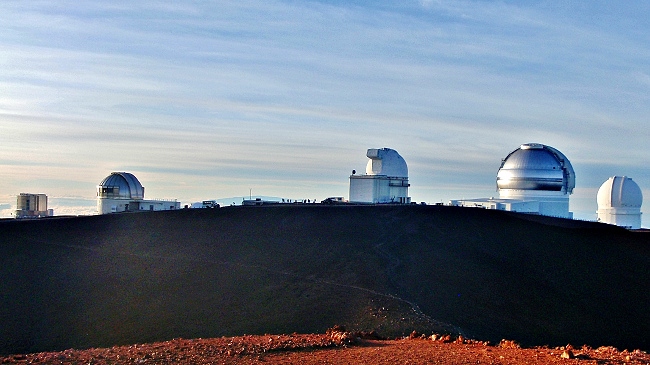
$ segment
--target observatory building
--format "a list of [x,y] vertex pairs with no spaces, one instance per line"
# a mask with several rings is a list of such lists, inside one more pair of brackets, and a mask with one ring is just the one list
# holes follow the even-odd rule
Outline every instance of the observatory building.
[[597,195],[597,200],[598,208],[597,213],[598,221],[601,222],[620,226],[631,229],[637,229],[641,228],[641,209],[643,198],[641,189],[631,178],[624,176],[613,176],[603,183],[599,189]]
[[365,174],[359,175],[354,170],[350,178],[350,183],[349,202],[354,203],[392,203],[405,204],[410,203],[410,197],[408,197],[408,170],[406,162],[395,150],[387,148],[379,149],[368,149],[366,155],[370,159],[367,164]]
[[20,193],[17,197],[17,208],[15,212],[15,218],[37,218],[53,216],[53,210],[48,208],[47,195],[43,194]]
[[463,200],[450,200],[450,205],[479,207],[567,218],[572,218],[573,214],[569,210],[569,197],[575,186],[575,173],[569,160],[559,151],[552,147],[537,143],[528,143],[523,145],[511,152],[504,158],[498,171],[496,181],[499,198]]
[[173,200],[144,200],[144,188],[139,181],[133,174],[125,172],[113,172],[101,181],[97,188],[97,205],[98,213],[102,214],[131,211],[151,211],[172,210],[180,208],[180,202]]

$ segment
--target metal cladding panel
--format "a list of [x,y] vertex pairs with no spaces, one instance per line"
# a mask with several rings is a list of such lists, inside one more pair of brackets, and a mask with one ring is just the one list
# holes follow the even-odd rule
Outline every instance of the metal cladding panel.
[[544,146],[544,148],[552,152],[561,163],[563,168],[564,173],[566,182],[566,191],[571,194],[574,188],[575,188],[576,178],[575,172],[570,161],[563,153],[556,149],[550,146]]
[[367,152],[366,156],[369,158],[378,158],[379,156],[379,149],[368,149]]
[[384,176],[359,175],[350,175],[350,190],[349,201],[359,203],[409,203],[408,192],[409,185],[408,180],[401,178],[397,179]]
[[502,169],[522,169],[545,170],[561,170],[562,167],[560,163],[552,154],[545,150],[541,149],[530,149],[526,150],[522,149],[518,149],[507,157],[502,166]]
[[349,202],[375,203],[376,185],[376,179],[360,176],[350,176],[350,183]]
[[132,199],[144,199],[144,188],[136,177],[130,173],[122,172],[118,174],[123,176],[128,183],[131,196]]
[[378,203],[387,203],[391,202],[390,190],[389,181],[387,178],[382,176],[383,177],[376,178],[375,189],[374,195],[373,202]]
[[549,216],[573,219],[573,213],[569,211],[569,202],[567,198],[566,200],[562,201],[539,201],[539,214]]
[[127,181],[121,176],[117,174],[111,174],[100,183],[98,187],[101,196],[111,197],[130,198],[130,195]]
[[497,179],[497,188],[502,189],[541,190],[557,191],[561,191],[564,185],[563,172],[560,170],[503,170],[503,169],[498,172]]

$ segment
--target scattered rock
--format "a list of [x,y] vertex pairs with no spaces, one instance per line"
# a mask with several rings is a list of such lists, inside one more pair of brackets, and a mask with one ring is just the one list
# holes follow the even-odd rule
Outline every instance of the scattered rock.
[[346,331],[344,327],[339,325],[335,325],[335,326],[331,328],[326,331],[326,335],[330,337],[334,341],[338,343],[338,344],[347,345],[351,344],[356,341],[357,336],[356,335]]
[[505,348],[514,348],[518,349],[522,347],[516,342],[512,340],[510,340],[502,339],[498,345],[498,347]]
[[[413,340],[383,340],[377,343],[375,337],[382,337],[373,332],[349,333],[341,325],[329,329],[326,334],[304,334],[247,336],[189,340],[179,339],[150,344],[81,350],[67,350],[60,352],[9,355],[0,359],[0,364],[20,364],[33,363],[70,365],[75,364],[116,365],[139,364],[177,364],[181,365],[203,363],[234,363],[248,365],[263,363],[323,363],[335,356],[342,363],[359,363],[360,359],[367,359],[369,364],[380,358],[387,363],[403,363],[406,358],[412,364],[449,363],[475,363],[523,365],[561,365],[587,359],[592,363],[606,365],[650,365],[650,357],[646,352],[639,350],[630,351],[626,350],[620,351],[612,347],[603,347],[596,349],[585,346],[577,350],[571,345],[553,348],[546,347],[524,348],[514,341],[504,339],[495,347],[484,347],[485,343],[460,336],[453,338],[449,335],[432,334],[428,338],[435,342],[435,346],[421,341],[422,335],[416,332],[412,333]],[[337,351],[352,343],[354,347]],[[274,359],[282,359],[289,362],[274,362]],[[368,340],[361,340],[361,336],[367,336]],[[327,347],[334,350],[319,351]]]
[[571,350],[565,350],[565,352],[564,350],[560,356],[561,358],[570,359],[576,358]]
[[354,334],[357,338],[361,339],[370,340],[386,340],[387,338],[378,334],[376,331],[372,330],[373,331],[365,331],[355,332]]

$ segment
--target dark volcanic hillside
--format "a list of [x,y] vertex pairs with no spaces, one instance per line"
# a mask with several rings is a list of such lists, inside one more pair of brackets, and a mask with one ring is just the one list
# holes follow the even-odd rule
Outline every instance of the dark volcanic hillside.
[[489,210],[438,206],[293,206],[244,207],[125,214],[72,218],[0,222],[0,354],[147,342],[168,339],[268,333],[321,332],[337,323],[352,329],[376,330],[385,335],[399,335],[415,329],[422,332],[459,330],[468,336],[497,342],[502,338],[514,339],[528,345],[563,345],[567,343],[650,349],[650,234],[629,232],[609,225],[524,216]]

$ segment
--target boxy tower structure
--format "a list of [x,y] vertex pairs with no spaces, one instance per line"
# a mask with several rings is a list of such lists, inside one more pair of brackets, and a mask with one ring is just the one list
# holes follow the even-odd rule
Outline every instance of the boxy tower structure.
[[354,203],[385,203],[406,204],[410,203],[410,198],[408,195],[409,182],[408,181],[408,168],[406,162],[395,150],[388,148],[383,148],[379,149],[368,149],[366,156],[370,159],[367,164],[365,174],[357,175],[354,170],[350,178],[349,202]]
[[47,196],[43,194],[20,193],[17,197],[17,207],[15,213],[15,218],[38,218],[52,216],[54,212],[48,208]]

